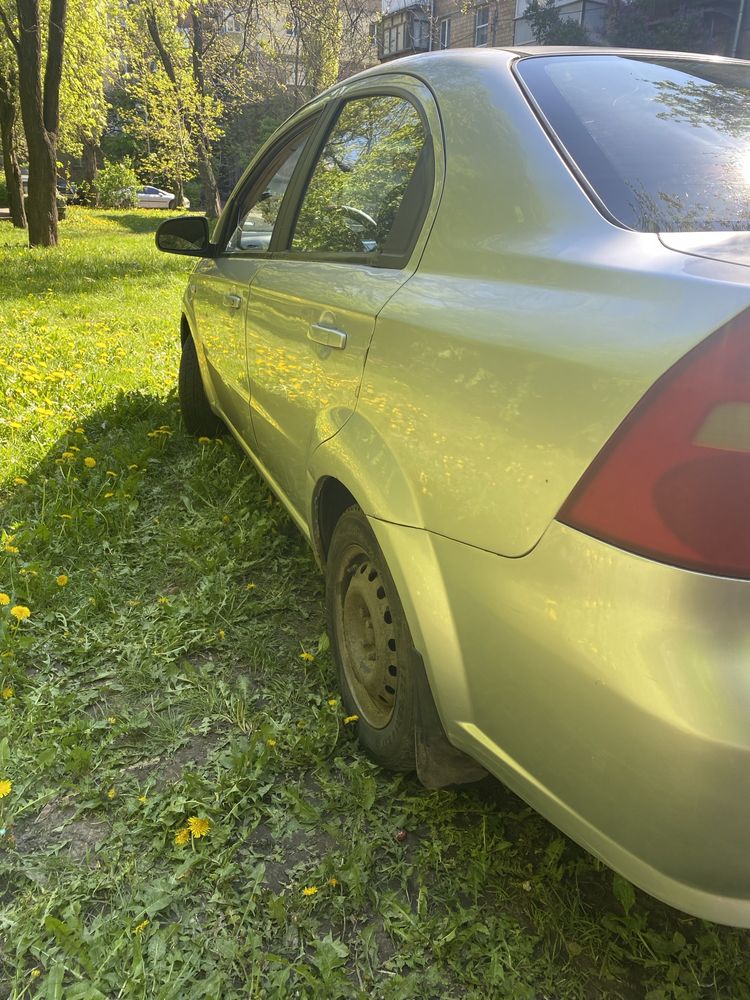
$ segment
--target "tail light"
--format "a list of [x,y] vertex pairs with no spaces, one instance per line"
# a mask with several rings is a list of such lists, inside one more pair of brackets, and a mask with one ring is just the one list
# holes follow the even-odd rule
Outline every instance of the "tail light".
[[664,562],[710,574],[750,579],[750,309],[712,334],[667,371],[641,399],[593,462],[557,515],[561,522],[624,549]]

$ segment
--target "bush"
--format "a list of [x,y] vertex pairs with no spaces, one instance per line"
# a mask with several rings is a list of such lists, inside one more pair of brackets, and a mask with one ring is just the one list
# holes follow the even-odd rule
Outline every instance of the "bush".
[[7,189],[4,177],[0,176],[0,207],[5,208],[9,206]]
[[125,158],[119,163],[106,163],[98,173],[96,179],[96,187],[98,191],[100,205],[105,208],[132,208],[137,207],[137,192],[139,185],[138,180],[129,158]]

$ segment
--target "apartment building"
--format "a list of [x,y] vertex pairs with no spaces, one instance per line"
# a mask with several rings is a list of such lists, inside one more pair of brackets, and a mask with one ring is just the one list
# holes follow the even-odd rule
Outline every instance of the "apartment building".
[[[424,0],[382,0],[382,14],[376,25],[378,56],[381,62],[418,52],[452,48],[534,44],[529,24],[524,17],[529,0]],[[716,54],[750,58],[750,4],[745,0],[653,0],[650,23],[656,26],[669,21],[677,14],[696,13],[702,21],[705,37],[702,50]],[[583,25],[593,44],[604,44],[608,13],[618,0],[554,0],[561,16]]]

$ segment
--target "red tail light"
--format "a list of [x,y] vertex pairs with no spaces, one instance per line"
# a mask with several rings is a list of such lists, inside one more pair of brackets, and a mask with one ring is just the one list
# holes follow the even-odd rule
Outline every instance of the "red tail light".
[[558,520],[619,547],[664,562],[707,573],[750,579],[750,311],[746,311],[703,341],[662,376],[636,406],[595,459],[558,514]]

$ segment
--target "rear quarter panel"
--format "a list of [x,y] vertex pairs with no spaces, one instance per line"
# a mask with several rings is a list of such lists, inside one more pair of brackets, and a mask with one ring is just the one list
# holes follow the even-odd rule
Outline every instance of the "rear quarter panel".
[[695,344],[750,303],[746,269],[703,261],[667,250],[656,236],[618,229],[603,218],[587,198],[532,113],[507,66],[473,55],[471,81],[457,59],[431,74],[446,134],[446,180],[439,211],[418,270],[380,313],[365,370],[356,416],[342,431],[336,446],[340,460],[347,456],[363,479],[358,496],[370,515],[430,530],[511,557],[530,551],[600,448],[655,379]]

